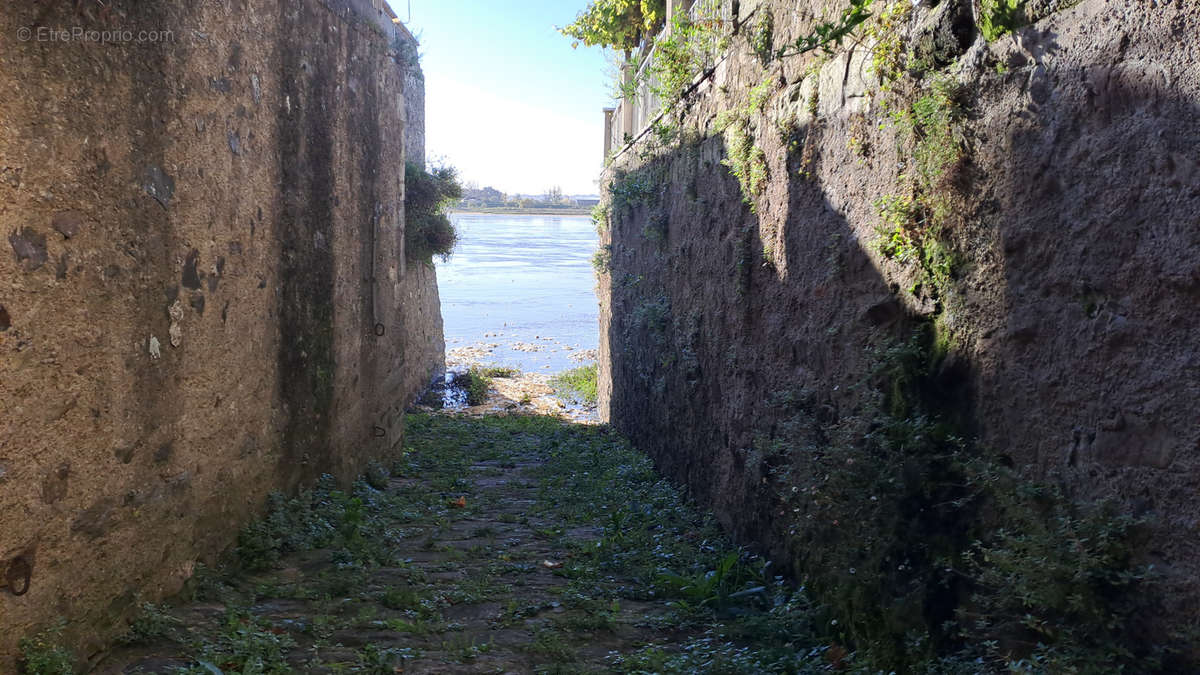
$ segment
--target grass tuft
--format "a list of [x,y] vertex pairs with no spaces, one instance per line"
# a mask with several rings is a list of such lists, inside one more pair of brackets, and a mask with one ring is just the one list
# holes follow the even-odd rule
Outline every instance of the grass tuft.
[[595,405],[597,401],[597,367],[595,363],[565,371],[551,379],[550,385],[555,388],[557,393],[570,395],[577,400],[588,405]]

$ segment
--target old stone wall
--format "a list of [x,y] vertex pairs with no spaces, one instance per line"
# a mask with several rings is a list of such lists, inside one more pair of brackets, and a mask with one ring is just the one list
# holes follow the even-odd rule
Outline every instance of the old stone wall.
[[418,68],[411,68],[406,71],[405,78],[407,113],[410,123],[405,137],[406,155],[412,161],[423,162],[426,157],[425,146],[425,81],[422,71]]
[[403,168],[406,109],[405,77],[383,32],[339,0],[284,2],[117,2],[109,3],[17,3],[0,15],[0,282],[0,538],[0,670],[10,672],[17,639],[63,617],[82,657],[92,656],[116,633],[136,604],[176,592],[199,561],[213,561],[273,490],[291,490],[327,472],[347,481],[371,458],[386,456],[403,437],[403,408],[442,362],[441,318],[433,269],[403,261]]
[[[742,17],[726,58],[661,126],[619,156],[605,174],[610,217],[602,239],[612,264],[601,277],[601,405],[603,413],[708,505],[744,541],[757,543],[805,577],[814,554],[840,524],[814,525],[830,495],[820,492],[829,475],[787,482],[829,458],[815,455],[772,457],[764,448],[787,434],[799,410],[828,430],[865,409],[873,346],[903,340],[916,326],[931,326],[941,351],[930,379],[976,449],[1033,481],[1053,485],[1076,504],[1112,499],[1126,515],[1145,518],[1154,531],[1138,555],[1162,575],[1165,615],[1196,616],[1199,590],[1200,501],[1195,497],[1200,474],[1200,365],[1195,308],[1200,295],[1200,170],[1194,150],[1200,139],[1199,11],[1193,3],[1120,3],[1086,0],[991,42],[980,37],[971,2],[926,3],[830,56],[763,57],[761,16],[772,12],[775,50],[809,32],[821,10],[813,3],[767,2]],[[919,184],[932,131],[900,113],[940,90],[962,111],[951,142],[964,152],[929,185]],[[897,202],[913,212],[914,191],[944,196],[934,248],[888,246]],[[895,81],[880,77],[890,53],[909,60]],[[907,216],[901,234],[931,222],[927,209]]]

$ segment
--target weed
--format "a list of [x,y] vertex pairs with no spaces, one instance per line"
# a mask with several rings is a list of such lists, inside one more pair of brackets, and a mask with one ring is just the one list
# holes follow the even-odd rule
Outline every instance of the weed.
[[480,643],[476,637],[458,636],[451,640],[443,642],[442,650],[455,656],[459,661],[464,662],[472,661],[482,655],[489,653],[494,646],[490,640]]
[[525,647],[530,653],[547,658],[552,661],[562,663],[573,661],[575,655],[575,651],[560,633],[549,629],[542,629],[535,632],[533,640]]
[[628,216],[629,212],[636,207],[651,205],[659,191],[657,176],[651,169],[641,169],[633,172],[617,172],[608,187],[611,199],[612,208],[617,214]]
[[369,643],[358,652],[358,666],[355,672],[364,673],[368,675],[392,675],[403,670],[403,662],[407,659],[417,658],[420,654],[411,648],[382,648]]
[[911,198],[894,195],[888,195],[877,200],[875,207],[884,224],[876,230],[879,238],[876,242],[877,249],[886,257],[905,263],[919,260],[919,251],[911,233],[920,225],[920,213]]
[[555,388],[556,393],[567,394],[588,405],[595,405],[597,401],[597,367],[594,363],[562,372],[550,380],[550,385]]
[[142,603],[139,608],[139,613],[131,623],[127,631],[118,641],[127,645],[152,643],[159,640],[175,638],[176,632],[181,626],[179,620],[169,614],[166,606],[158,606],[151,603]]
[[[1055,491],[1023,478],[986,458],[957,432],[963,420],[952,402],[958,399],[938,377],[947,346],[930,326],[902,342],[876,345],[864,411],[831,424],[818,424],[802,413],[786,424],[788,440],[759,445],[779,486],[780,515],[789,514],[796,564],[816,597],[838,621],[831,637],[839,644],[854,644],[864,666],[920,672],[995,672],[1016,668],[1024,672],[1102,672],[1104,663],[1131,670],[1154,669],[1163,653],[1131,639],[1134,617],[1147,606],[1141,596],[1148,574],[1133,562],[1135,523],[1102,507],[1075,507]],[[1020,663],[1042,663],[1046,668],[1021,669]],[[821,541],[819,548],[802,546],[801,541]]]
[[610,273],[612,268],[612,258],[613,244],[605,244],[597,249],[593,254],[591,261],[594,270],[597,275],[606,274]]
[[664,111],[673,109],[698,75],[710,67],[721,49],[721,41],[718,33],[720,24],[714,21],[693,21],[687,12],[678,12],[674,18],[670,34],[659,39],[655,44],[654,59],[650,67],[654,78],[652,86],[654,93],[662,99]]
[[378,461],[374,460],[369,462],[363,476],[363,478],[369,486],[377,490],[383,490],[387,488],[391,477],[391,472],[385,465]]
[[321,476],[316,487],[289,500],[277,492],[268,497],[267,512],[263,519],[247,525],[239,534],[235,552],[237,560],[243,569],[253,572],[273,569],[286,553],[317,548],[330,548],[341,552],[346,561],[357,565],[391,562],[385,541],[377,537],[365,536],[364,531],[379,525],[366,517],[365,511],[378,497],[379,493],[364,480],[356,482],[352,494],[335,489],[336,481],[331,475]]
[[819,89],[814,86],[810,94],[806,103],[806,110],[810,116],[815,117],[818,115],[820,98],[819,97]]
[[978,16],[979,28],[982,35],[989,42],[994,41],[1006,34],[1011,32],[1027,23],[1025,8],[1026,0],[981,0]]
[[490,378],[484,375],[477,365],[464,372],[454,373],[454,386],[461,388],[466,392],[466,401],[469,406],[477,406],[486,403],[489,388],[491,384]]
[[67,622],[60,619],[57,623],[31,637],[21,638],[18,643],[21,654],[22,672],[26,675],[72,675],[74,671],[72,654],[61,645],[63,637],[62,633]]
[[669,146],[678,136],[678,128],[666,121],[666,117],[661,117],[654,120],[651,124],[651,130],[660,147],[664,147]]
[[423,75],[418,67],[422,56],[419,50],[419,44],[414,40],[404,39],[398,36],[391,42],[391,49],[395,54],[394,58],[397,63],[406,69],[410,69],[423,77]]
[[840,45],[844,39],[851,36],[855,30],[871,16],[869,10],[874,0],[851,0],[850,5],[833,21],[822,22],[813,27],[811,32],[797,38],[794,42],[779,49],[776,54],[780,58],[798,55],[818,50],[828,54],[833,53],[835,47]]
[[389,609],[396,610],[419,610],[423,608],[421,597],[416,592],[409,588],[388,587],[382,594],[379,599],[380,604]]
[[774,20],[773,13],[768,9],[764,8],[759,14],[758,20],[750,37],[750,46],[758,58],[761,65],[765,67],[774,57],[773,47],[774,29]]
[[608,205],[599,203],[591,209],[591,218],[598,234],[602,234],[608,229],[609,211]]
[[571,614],[560,623],[569,630],[585,632],[601,631],[610,632],[616,628],[617,624],[616,618],[619,611],[619,602],[614,601],[611,608],[607,608]]
[[769,176],[765,152],[754,143],[750,128],[751,116],[761,112],[777,84],[773,77],[767,76],[748,93],[745,104],[738,109],[725,111],[717,117],[716,127],[724,136],[727,157],[721,161],[737,179],[745,202],[753,213],[757,211],[756,198],[766,186]]
[[741,111],[741,116],[748,118],[751,114],[764,112],[766,103],[777,86],[777,82],[775,78],[769,75],[756,85],[748,92],[745,106]]
[[757,211],[756,197],[762,192],[768,179],[768,172],[764,150],[755,145],[745,125],[730,125],[725,132],[727,156],[722,162],[736,179],[741,187],[744,202],[749,205],[752,211]]
[[913,5],[909,0],[893,0],[869,22],[865,31],[868,38],[873,40],[871,69],[879,80],[884,91],[888,91],[892,83],[903,74],[905,65],[904,32],[912,13]]
[[520,372],[517,368],[502,366],[486,366],[480,368],[480,375],[487,378],[513,378],[518,376]]
[[928,93],[918,98],[909,109],[895,113],[894,118],[901,130],[911,141],[916,185],[926,199],[926,207],[932,211],[934,218],[940,222],[945,220],[947,205],[937,200],[939,193],[947,188],[951,174],[964,156],[966,142],[959,124],[966,114],[960,102],[963,95],[962,85],[949,78],[939,78],[934,80]]
[[668,597],[680,598],[680,605],[687,609],[694,606],[721,609],[728,607],[736,594],[744,592],[743,587],[748,576],[746,567],[741,562],[741,552],[733,551],[718,559],[715,568],[701,573],[683,575],[668,571],[661,573],[656,580],[656,587]]
[[275,630],[269,624],[247,612],[231,609],[226,611],[221,632],[215,642],[204,645],[196,664],[187,673],[212,673],[212,664],[220,664],[220,671],[250,673],[260,673],[264,675],[282,675],[293,671],[285,659],[287,651],[295,645],[295,641],[284,632]]
[[666,214],[661,212],[654,212],[648,216],[642,231],[642,236],[654,243],[661,245],[666,241],[669,220]]
[[959,125],[965,114],[959,102],[962,95],[960,84],[945,78],[939,78],[933,82],[928,93],[918,98],[909,107],[893,112],[893,118],[911,155],[910,170],[904,177],[912,187],[912,196],[887,195],[876,202],[876,207],[884,223],[877,231],[881,235],[876,245],[882,254],[903,263],[918,263],[922,278],[919,283],[926,283],[935,298],[944,299],[949,295],[957,259],[945,240],[952,218],[959,178],[964,174],[966,143]]
[[638,305],[629,316],[628,329],[630,333],[644,333],[652,335],[657,343],[665,344],[667,332],[671,325],[671,311],[669,299],[665,296],[660,296],[654,299],[649,299]]

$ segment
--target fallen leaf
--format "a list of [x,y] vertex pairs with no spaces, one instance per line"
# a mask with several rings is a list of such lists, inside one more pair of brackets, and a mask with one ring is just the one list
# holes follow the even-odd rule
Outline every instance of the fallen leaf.
[[542,566],[548,569],[555,569],[560,568],[564,565],[562,562],[558,562],[547,560],[542,561]]
[[467,504],[465,496],[462,496],[457,499],[450,502],[450,506],[456,508],[465,508]]

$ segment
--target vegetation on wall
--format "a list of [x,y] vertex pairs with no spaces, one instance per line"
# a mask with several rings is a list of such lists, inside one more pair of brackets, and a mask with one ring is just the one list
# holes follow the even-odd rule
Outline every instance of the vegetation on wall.
[[765,152],[755,143],[751,126],[751,117],[762,112],[765,105],[776,85],[774,78],[768,76],[750,91],[743,106],[722,113],[717,119],[716,128],[724,134],[726,158],[721,161],[738,181],[745,202],[753,212],[757,212],[756,197],[763,191],[769,178]]
[[397,64],[404,68],[409,69],[423,79],[423,73],[419,68],[421,59],[421,55],[419,49],[419,44],[416,40],[397,35],[393,40],[391,44],[394,59]]
[[795,565],[815,599],[837,617],[835,641],[856,647],[862,665],[912,672],[1146,672],[1161,668],[1166,650],[1140,640],[1133,628],[1152,611],[1152,572],[1134,559],[1140,523],[1101,504],[1074,504],[1053,488],[1030,481],[968,441],[961,430],[963,413],[941,367],[945,354],[928,325],[906,340],[874,346],[874,367],[862,386],[869,393],[861,410],[831,422],[818,422],[804,393],[780,395],[773,405],[797,411],[772,439],[761,439],[756,449],[770,469],[784,522]]
[[868,22],[864,31],[865,37],[873,43],[872,52],[872,71],[879,80],[880,87],[883,92],[889,91],[892,82],[904,74],[906,54],[906,42],[904,36],[904,30],[912,14],[913,4],[905,0],[898,0],[887,5]]
[[457,243],[457,234],[446,213],[447,206],[462,197],[462,189],[454,167],[436,167],[429,171],[419,165],[409,162],[406,166],[405,191],[405,245],[406,255],[409,260],[430,262],[435,254],[447,259]]
[[594,0],[567,26],[559,29],[562,34],[573,39],[573,47],[578,45],[607,47],[625,52],[627,57],[630,51],[638,47],[644,35],[653,34],[661,27],[665,17],[665,0]]
[[780,48],[776,54],[780,58],[799,55],[816,50],[820,50],[831,53],[862,24],[871,16],[869,10],[874,0],[852,0],[850,5],[833,21],[819,23],[808,33],[799,37],[791,43]]
[[766,66],[775,56],[773,51],[774,29],[774,16],[769,8],[763,7],[749,39],[750,46],[759,59],[761,65]]
[[961,124],[965,118],[962,89],[952,78],[934,78],[928,88],[909,105],[894,110],[892,117],[902,149],[909,160],[901,181],[910,191],[906,194],[884,196],[875,203],[883,222],[879,230],[878,250],[885,256],[902,263],[916,263],[920,272],[918,283],[929,286],[925,290],[936,298],[944,299],[949,291],[956,259],[947,241],[958,193],[967,170],[966,140]]
[[1025,21],[1025,5],[1028,0],[981,0],[979,14],[979,27],[982,34],[987,41],[993,41],[1023,25]]
[[615,171],[608,185],[610,214],[614,228],[619,221],[630,218],[636,208],[651,206],[657,202],[662,190],[662,180],[666,178],[662,173],[651,167],[645,167],[634,171]]
[[[1149,639],[1141,632],[1156,608],[1156,576],[1139,556],[1146,524],[1105,504],[1076,501],[1056,487],[1032,479],[970,439],[970,415],[953,361],[944,304],[954,296],[963,243],[964,199],[972,178],[969,97],[957,80],[912,56],[913,2],[853,2],[841,18],[772,53],[774,59],[807,50],[827,51],[861,30],[873,45],[872,63],[881,85],[874,93],[895,134],[899,171],[897,185],[875,201],[880,217],[878,251],[916,274],[911,292],[935,299],[933,316],[907,339],[874,345],[872,370],[861,385],[861,407],[831,419],[808,391],[782,395],[774,404],[795,414],[760,438],[747,462],[762,461],[774,493],[764,520],[782,529],[777,540],[787,542],[795,569],[813,601],[806,612],[831,617],[832,668],[854,672],[982,672],[1075,673],[1171,671],[1170,635]],[[623,351],[636,349],[628,377],[657,392],[655,365],[678,363],[685,348],[674,337],[670,305],[649,282],[624,298]],[[725,135],[726,164],[752,209],[769,176],[764,152],[756,146],[752,122],[773,90],[769,77],[736,108],[719,113],[716,129]],[[656,198],[669,179],[644,167],[616,175],[612,187],[614,218]],[[977,28],[990,40],[1027,20],[1023,1],[984,0]],[[737,299],[743,298],[753,269],[760,268],[746,232],[735,244]],[[674,41],[665,53],[668,92],[678,92],[692,61],[680,44]],[[863,114],[852,150],[864,159],[879,148],[875,121]],[[765,18],[743,37],[759,58],[772,38]],[[798,153],[801,138],[795,120],[779,123],[783,144]],[[639,224],[653,225],[654,213],[638,213]],[[768,264],[773,256],[765,239],[761,250]],[[673,173],[675,189],[685,180]]]
[[654,59],[650,68],[653,77],[652,90],[660,99],[664,110],[672,110],[681,99],[698,75],[713,65],[719,53],[727,49],[729,41],[720,31],[721,25],[718,21],[710,20],[693,21],[689,15],[681,12],[673,18],[671,31],[665,37],[661,37],[655,42]]

